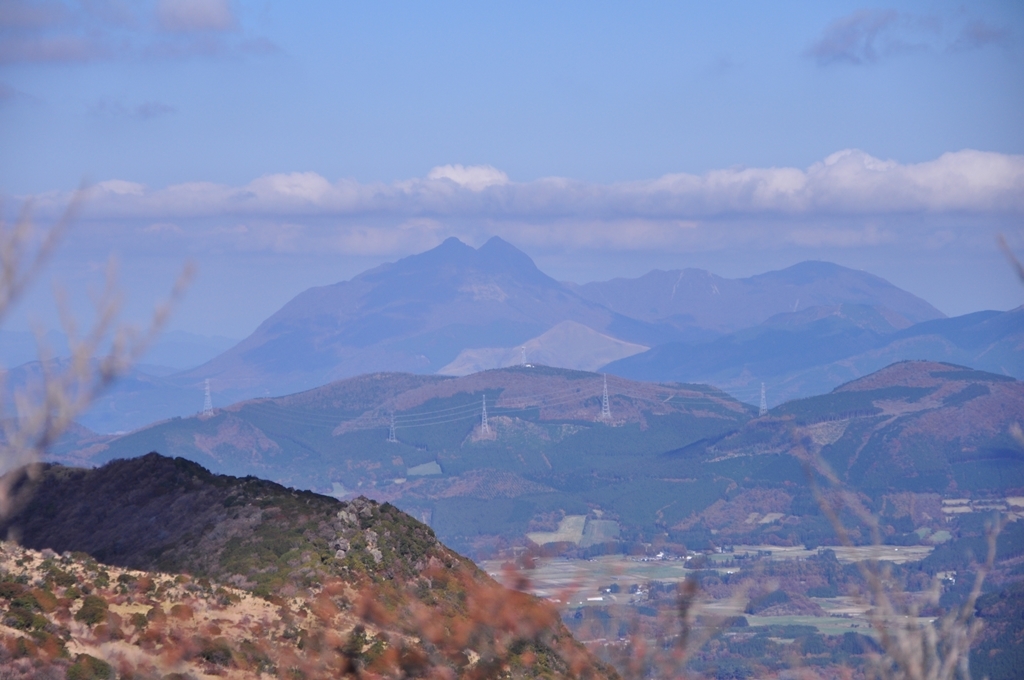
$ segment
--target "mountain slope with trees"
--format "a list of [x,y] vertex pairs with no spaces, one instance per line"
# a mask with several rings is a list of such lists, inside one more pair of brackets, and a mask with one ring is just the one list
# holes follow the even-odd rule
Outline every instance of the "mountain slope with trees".
[[[42,473],[25,505],[2,521],[5,534],[16,531],[25,546],[50,552],[37,569],[43,587],[23,600],[30,622],[13,638],[22,651],[54,664],[70,648],[92,650],[88,658],[77,656],[74,663],[144,677],[198,666],[203,672],[241,677],[256,672],[322,677],[364,672],[389,678],[438,674],[463,678],[524,677],[590,678],[615,677],[615,673],[592,659],[561,624],[555,609],[529,596],[504,589],[467,560],[439,544],[431,529],[393,507],[360,498],[347,503],[255,479],[216,476],[192,462],[152,454],[88,470],[49,466]],[[0,597],[13,597],[26,563],[25,555],[0,574]],[[251,596],[275,605],[267,613],[257,600],[238,627],[229,611]],[[110,571],[99,565],[111,565],[135,571]]]
[[[641,524],[648,510],[634,492],[648,483],[660,491],[650,499],[691,489],[693,482],[646,477],[645,464],[661,453],[733,430],[753,415],[750,408],[707,386],[645,384],[614,378],[608,380],[610,419],[602,418],[603,377],[598,374],[537,366],[488,371],[459,378],[405,374],[375,374],[353,378],[287,397],[242,402],[207,416],[168,420],[123,436],[67,442],[54,450],[56,460],[92,465],[154,451],[195,460],[221,473],[260,476],[293,486],[340,495],[364,494],[393,503],[432,524],[446,543],[462,551],[472,550],[477,537],[522,536],[533,521],[561,511],[586,514],[589,502],[603,505]],[[692,490],[695,501],[718,491],[716,486]],[[489,429],[483,430],[483,406],[486,399]],[[389,442],[393,416],[395,438]],[[623,479],[634,481],[620,488]]]
[[[205,417],[170,420],[122,437],[66,443],[57,459],[93,464],[154,451],[190,458],[224,473],[262,476],[293,486],[346,497],[363,494],[394,504],[431,525],[446,544],[475,557],[541,535],[597,550],[604,542],[620,546],[664,540],[695,546],[711,542],[710,528],[736,530],[753,541],[798,543],[831,535],[808,488],[800,441],[814,442],[854,489],[876,499],[902,494],[1001,496],[1024,486],[1024,474],[1009,430],[1024,411],[1024,383],[1007,377],[937,362],[902,362],[816,397],[787,402],[760,419],[750,408],[709,387],[608,380],[610,420],[602,419],[603,379],[596,374],[539,367],[501,369],[459,378],[397,374],[365,375],[285,398],[244,402]],[[581,534],[559,534],[562,519],[577,517]],[[488,432],[481,427],[484,398],[488,409]],[[933,531],[941,530],[942,513],[935,513]],[[779,513],[776,521],[759,522],[770,513]],[[389,441],[393,413],[395,441]]]

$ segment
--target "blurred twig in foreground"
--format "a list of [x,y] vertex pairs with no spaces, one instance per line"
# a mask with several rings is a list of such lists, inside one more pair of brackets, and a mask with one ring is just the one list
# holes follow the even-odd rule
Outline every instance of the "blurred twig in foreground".
[[1024,284],[1024,264],[1021,263],[1010,248],[1005,238],[1001,234],[997,236],[997,240],[1001,249],[1007,257],[1018,276]]
[[[9,393],[7,384],[0,386],[0,474],[17,469],[23,471],[18,474],[6,474],[0,482],[0,516],[8,515],[26,496],[37,474],[39,458],[88,407],[102,391],[140,359],[163,328],[174,304],[182,296],[193,274],[193,266],[186,265],[166,302],[157,306],[147,327],[141,331],[120,321],[121,299],[113,265],[108,265],[106,286],[95,300],[96,317],[91,326],[81,332],[61,292],[56,294],[62,328],[67,337],[70,356],[65,360],[55,360],[40,336],[38,340],[38,372],[14,393]],[[35,281],[77,214],[85,198],[84,190],[78,190],[60,219],[48,229],[39,229],[32,220],[32,205],[26,202],[13,225],[0,217],[0,323]]]
[[[995,562],[997,538],[1003,522],[998,518],[987,528],[987,554],[985,563],[978,565],[971,591],[963,603],[937,618],[922,617],[923,606],[938,607],[941,588],[937,578],[923,598],[917,598],[901,589],[893,575],[891,563],[873,559],[855,563],[867,587],[866,603],[872,607],[866,612],[871,625],[877,634],[881,652],[870,654],[874,675],[885,680],[952,680],[957,677],[970,680],[969,663],[970,646],[979,633],[982,623],[975,616],[975,605],[986,577]],[[880,548],[883,544],[878,517],[866,508],[860,497],[846,486],[817,452],[809,453],[804,448],[805,460],[816,498],[843,546],[854,546],[849,529],[839,514],[845,509],[869,529],[873,545]],[[816,482],[816,474],[825,478],[831,486],[831,494],[826,495]]]

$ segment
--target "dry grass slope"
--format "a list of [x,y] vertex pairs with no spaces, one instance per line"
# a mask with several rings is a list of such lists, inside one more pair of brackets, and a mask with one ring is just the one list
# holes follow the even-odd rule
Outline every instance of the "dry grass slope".
[[393,507],[362,499],[347,503],[257,480],[216,476],[193,463],[151,455],[89,471],[52,466],[46,470],[24,511],[8,519],[2,529],[20,531],[24,544],[58,552],[36,553],[7,545],[0,569],[0,598],[7,594],[8,619],[18,624],[2,630],[9,669],[102,678],[106,663],[121,677],[198,677],[212,674],[230,677],[269,677],[605,678],[616,674],[592,658],[571,636],[552,607],[526,594],[508,590],[437,541],[431,530]]

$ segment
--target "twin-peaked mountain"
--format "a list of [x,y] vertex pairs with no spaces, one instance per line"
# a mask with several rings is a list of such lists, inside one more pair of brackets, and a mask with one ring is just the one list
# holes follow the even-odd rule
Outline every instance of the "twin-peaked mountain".
[[873,275],[824,262],[804,262],[782,270],[741,279],[726,279],[701,270],[656,271],[639,278],[578,285],[559,282],[542,272],[526,254],[497,237],[476,249],[452,238],[431,250],[371,269],[347,281],[305,290],[262,323],[249,337],[201,366],[172,375],[134,375],[110,392],[81,423],[100,432],[131,430],[163,418],[195,413],[202,403],[204,381],[209,380],[215,405],[298,392],[352,376],[380,371],[457,375],[527,363],[588,371],[605,371],[636,379],[710,382],[749,402],[756,402],[761,381],[769,384],[770,401],[813,395],[900,359],[949,360],[1009,375],[1024,376],[1020,348],[1024,332],[1019,316],[967,320],[974,330],[964,333],[959,319],[947,320],[926,302]]
[[346,282],[305,290],[261,324],[251,336],[215,359],[186,374],[189,379],[209,378],[217,390],[269,390],[273,395],[296,391],[358,374],[385,371],[437,373],[467,348],[514,347],[567,320],[600,333],[646,346],[675,337],[670,329],[661,329],[655,324],[635,321],[584,298],[540,271],[529,257],[500,238],[493,238],[477,250],[451,237],[435,249],[374,268]]
[[[216,392],[232,391],[279,394],[315,387],[337,379],[376,371],[441,372],[467,350],[516,349],[567,321],[546,346],[527,346],[533,356],[557,344],[569,356],[575,346],[587,346],[595,354],[618,343],[618,355],[592,365],[572,365],[572,356],[558,357],[559,366],[593,370],[614,359],[671,341],[707,340],[725,331],[757,325],[778,312],[816,305],[853,303],[872,306],[896,328],[943,316],[927,303],[877,277],[827,263],[811,262],[747,279],[729,280],[696,270],[654,272],[642,278],[576,286],[561,283],[541,272],[526,254],[499,238],[492,238],[477,250],[452,237],[432,250],[371,269],[347,281],[303,291],[264,322],[248,338],[211,361],[181,376],[186,379],[210,379]],[[472,368],[493,368],[497,365],[469,361]]]

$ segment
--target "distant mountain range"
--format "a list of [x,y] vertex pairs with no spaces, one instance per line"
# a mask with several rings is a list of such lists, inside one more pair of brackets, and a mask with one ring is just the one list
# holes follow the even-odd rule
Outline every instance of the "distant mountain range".
[[820,393],[898,361],[918,359],[950,362],[1024,379],[1024,306],[1008,312],[985,311],[949,319],[937,319],[898,329],[884,312],[873,306],[845,304],[776,315],[758,326],[735,332],[705,343],[669,343],[611,363],[601,370],[636,380],[697,382],[716,385],[744,401],[757,402],[761,383],[766,383],[770,406]]
[[590,371],[598,370],[647,381],[709,382],[741,399],[756,404],[762,382],[766,383],[771,404],[819,393],[900,359],[931,359],[949,361],[1024,378],[1024,326],[1019,309],[1009,313],[987,312],[949,320],[928,303],[871,274],[823,262],[804,262],[782,270],[741,279],[726,279],[701,270],[654,271],[642,277],[578,285],[559,282],[541,272],[526,254],[497,237],[475,249],[452,237],[432,250],[366,271],[351,280],[302,292],[260,325],[249,337],[217,354],[209,338],[168,336],[146,361],[171,366],[192,365],[186,371],[143,365],[113,388],[79,422],[99,432],[128,431],[162,419],[194,413],[201,409],[207,379],[216,405],[299,392],[355,375],[384,371],[459,375],[526,362]]
[[778,314],[803,310],[812,307],[833,307],[844,304],[875,306],[893,327],[902,328],[919,322],[945,317],[942,313],[923,300],[874,275],[826,262],[806,261],[782,270],[739,279],[727,279],[699,269],[690,269],[666,271],[656,270],[636,279],[617,278],[609,281],[570,286],[582,296],[621,314],[644,321],[670,324],[682,330],[698,329],[727,333],[757,325]]
[[[495,367],[508,361],[508,352],[530,342],[558,366],[597,369],[593,357],[614,359],[668,342],[707,340],[728,329],[750,327],[794,306],[857,304],[871,306],[889,329],[902,329],[917,322],[942,318],[942,314],[925,302],[875,276],[826,263],[811,262],[747,279],[729,280],[698,271],[655,272],[637,280],[621,280],[576,287],[557,282],[540,271],[526,254],[499,238],[492,238],[477,250],[452,237],[433,250],[372,269],[349,281],[304,291],[260,325],[251,336],[209,362],[175,378],[178,384],[210,378],[216,392],[233,393],[235,397],[296,392],[349,376],[378,371],[456,372]],[[573,322],[546,341],[541,337],[564,322]],[[596,333],[606,338],[596,350]],[[668,287],[667,276],[677,285]],[[551,344],[562,343],[554,352]]]

